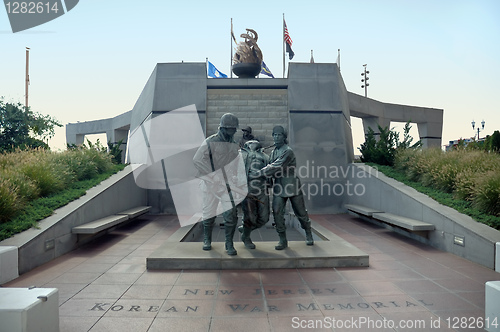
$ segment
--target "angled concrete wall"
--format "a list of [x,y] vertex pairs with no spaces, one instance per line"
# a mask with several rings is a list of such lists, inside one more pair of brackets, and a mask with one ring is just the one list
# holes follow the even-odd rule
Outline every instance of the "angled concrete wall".
[[67,144],[73,144],[80,145],[84,143],[85,135],[100,134],[106,133],[106,142],[101,142],[106,146],[107,142],[118,143],[121,139],[122,143],[120,147],[122,151],[122,162],[125,162],[126,149],[129,130],[131,121],[132,111],[129,111],[113,118],[77,123],[70,123],[66,125],[66,140]]
[[131,130],[135,130],[145,119],[153,113],[163,113],[190,105],[195,104],[197,110],[203,114],[206,110],[206,83],[207,79],[205,63],[158,63],[150,77],[132,111]]
[[[30,229],[0,242],[0,246],[14,246],[18,248],[19,266],[19,274],[24,273],[51,260],[69,252],[84,244],[85,240],[80,239],[77,234],[72,234],[72,228],[77,226],[139,206],[147,206],[147,191],[136,186],[132,172],[132,166],[127,166],[124,170],[114,175],[100,184],[88,190],[87,194],[61,208],[56,210],[53,215],[39,222],[39,227]],[[51,249],[46,249],[46,243],[52,243]]]
[[[347,189],[341,176],[332,176],[329,172],[322,178],[312,173],[333,166],[343,171],[353,160],[353,148],[350,116],[362,118],[365,132],[369,126],[377,130],[377,124],[388,127],[391,121],[405,122],[409,120],[417,123],[420,136],[425,147],[440,146],[443,110],[385,103],[348,92],[336,64],[308,63],[290,63],[288,79],[207,79],[205,63],[158,63],[154,69],[132,111],[115,118],[67,125],[67,139],[69,143],[82,143],[85,134],[104,132],[115,141],[127,136],[129,128],[131,134],[140,129],[145,120],[179,108],[195,104],[199,119],[206,136],[216,132],[219,120],[224,113],[231,112],[239,117],[241,126],[252,126],[256,136],[266,145],[272,144],[271,132],[274,125],[281,125],[289,131],[289,141],[297,156],[298,165],[303,171],[302,178],[307,190],[308,207],[312,213],[337,213],[342,211]],[[148,190],[148,201],[153,207],[151,213],[176,213],[168,190]],[[237,141],[241,136],[241,130],[234,136]]]
[[440,148],[442,142],[443,110],[439,109],[423,107],[385,103],[368,98],[349,92],[348,95],[350,112],[352,116],[362,118],[365,135],[368,131],[369,126],[379,135],[378,125],[384,128],[390,127],[390,121],[401,122],[408,122],[417,123],[420,138],[424,148],[435,147]]
[[[393,179],[388,177],[369,166],[361,164],[351,164],[352,171],[348,173],[353,195],[346,196],[346,203],[360,205],[401,216],[433,224],[436,229],[429,232],[429,238],[402,232],[419,241],[430,245],[441,250],[449,252],[480,264],[495,270],[496,243],[500,241],[500,232],[486,225],[477,222],[470,217],[438,203],[429,197]],[[464,237],[464,246],[454,244],[454,236]]]
[[340,213],[343,209],[343,195],[339,195],[334,201],[330,198],[335,195],[333,189],[343,185],[340,178],[329,176],[328,172],[320,171],[332,166],[343,168],[353,161],[353,148],[348,97],[346,88],[336,64],[325,64],[291,63],[289,67],[288,82],[288,101],[290,128],[290,146],[294,149],[306,199],[306,204],[310,213]]

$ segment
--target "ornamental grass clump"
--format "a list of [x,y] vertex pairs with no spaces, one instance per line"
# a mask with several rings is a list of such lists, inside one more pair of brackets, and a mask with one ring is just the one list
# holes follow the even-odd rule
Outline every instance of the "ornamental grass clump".
[[473,189],[473,205],[477,208],[495,216],[500,216],[500,171],[496,170],[494,171],[489,171],[482,176],[476,178],[476,185]]
[[475,207],[487,214],[500,215],[500,155],[483,151],[462,149],[446,152],[439,149],[429,149],[418,151],[403,151],[396,156],[395,167],[399,170],[403,171],[410,180],[420,182],[424,185],[453,194],[456,198],[468,201]]
[[72,177],[66,166],[57,162],[54,157],[53,153],[45,150],[33,150],[25,153],[26,158],[24,159],[22,164],[18,165],[20,172],[30,179],[36,186],[40,192],[39,196],[44,197],[61,190],[72,181]]
[[104,151],[90,148],[80,148],[57,153],[42,149],[28,150],[18,150],[8,153],[0,153],[0,224],[8,221],[15,217],[30,202],[41,197],[47,197],[65,189],[73,183],[77,181],[92,179],[103,173],[113,170],[112,156]]
[[0,223],[6,222],[12,218],[22,207],[16,187],[6,178],[0,177]]

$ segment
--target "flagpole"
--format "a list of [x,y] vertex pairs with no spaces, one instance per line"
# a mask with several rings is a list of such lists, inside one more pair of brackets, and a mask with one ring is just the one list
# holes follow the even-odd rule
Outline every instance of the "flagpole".
[[340,71],[340,49],[338,49],[338,54],[337,63],[339,71]]
[[283,78],[285,78],[285,25],[284,12],[283,14],[283,37],[282,41],[283,45]]
[[28,95],[29,77],[29,52],[30,48],[26,47],[26,67],[25,86],[25,108],[27,111],[28,107]]
[[233,20],[231,17],[231,31],[230,35],[231,43],[231,50],[230,67],[230,77],[233,78],[232,66],[233,50]]

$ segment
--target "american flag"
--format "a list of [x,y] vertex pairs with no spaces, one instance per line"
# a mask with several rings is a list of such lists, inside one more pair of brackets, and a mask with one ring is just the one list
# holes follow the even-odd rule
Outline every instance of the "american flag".
[[285,20],[284,22],[284,41],[291,46],[293,42],[292,41],[288,32],[287,26]]
[[284,26],[284,40],[286,44],[286,52],[289,53],[289,58],[291,61],[294,56],[294,53],[292,49],[291,50],[292,41],[289,35],[286,23],[284,19],[283,18]]

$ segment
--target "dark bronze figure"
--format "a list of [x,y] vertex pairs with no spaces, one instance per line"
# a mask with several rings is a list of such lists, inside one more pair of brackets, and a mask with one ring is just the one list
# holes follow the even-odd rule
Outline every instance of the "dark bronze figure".
[[274,182],[273,189],[273,204],[272,202],[273,215],[279,237],[279,242],[275,249],[282,250],[288,246],[286,235],[286,229],[284,217],[286,203],[289,199],[294,212],[306,234],[306,245],[314,245],[311,228],[311,224],[304,201],[303,193],[301,189],[300,179],[295,175],[296,159],[293,151],[287,144],[287,134],[282,126],[275,126],[273,129],[273,138],[275,145],[275,149],[271,152],[269,164],[259,171],[254,173],[254,177],[264,175],[272,178]]
[[263,226],[269,221],[269,201],[267,180],[265,176],[254,177],[252,173],[258,171],[267,165],[270,157],[262,151],[262,147],[260,142],[256,140],[249,140],[244,145],[241,151],[245,165],[248,181],[248,195],[242,203],[243,219],[243,225],[238,228],[242,234],[241,239],[246,247],[250,249],[255,249],[255,245],[250,238],[251,231]]

